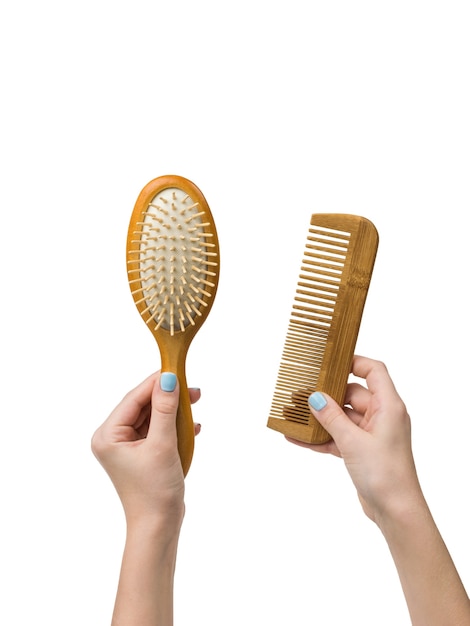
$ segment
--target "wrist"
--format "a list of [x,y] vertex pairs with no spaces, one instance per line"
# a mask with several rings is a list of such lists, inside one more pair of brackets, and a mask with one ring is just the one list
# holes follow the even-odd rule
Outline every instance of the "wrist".
[[401,494],[391,498],[376,511],[375,518],[375,522],[385,536],[393,533],[395,529],[403,529],[418,523],[431,515],[426,501],[420,488],[418,486],[415,490]]
[[126,520],[127,536],[129,540],[137,536],[140,540],[159,541],[165,540],[168,541],[177,540],[179,536],[184,516],[184,506],[179,510],[172,510],[171,512],[159,513],[126,513]]
[[358,495],[366,515],[381,528],[388,523],[392,524],[413,515],[417,512],[425,510],[427,506],[419,481],[414,464],[405,458],[398,465],[385,463],[381,471],[377,472],[372,465],[365,468],[369,470],[358,476],[353,476],[353,482],[356,477],[358,488]]

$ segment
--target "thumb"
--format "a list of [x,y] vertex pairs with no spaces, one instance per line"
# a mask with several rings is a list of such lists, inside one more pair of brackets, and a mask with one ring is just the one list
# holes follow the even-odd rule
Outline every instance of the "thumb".
[[310,395],[308,400],[311,411],[314,416],[318,421],[327,431],[331,436],[340,450],[342,447],[342,443],[349,434],[355,429],[355,425],[351,421],[343,410],[332,397],[322,392],[316,391]]
[[176,437],[176,417],[179,400],[179,387],[177,378],[175,374],[168,372],[162,372],[157,376],[152,393],[151,404],[151,415],[148,434],[148,438],[161,440],[163,438]]

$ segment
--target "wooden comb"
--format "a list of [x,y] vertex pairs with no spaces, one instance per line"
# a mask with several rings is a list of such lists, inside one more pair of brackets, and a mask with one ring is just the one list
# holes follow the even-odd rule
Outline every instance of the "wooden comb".
[[311,414],[308,404],[308,397],[316,390],[323,391],[333,397],[342,407],[361,321],[378,247],[378,234],[374,224],[365,218],[353,214],[312,214],[300,275],[292,309],[267,426],[288,436],[307,443],[323,443],[332,438]]

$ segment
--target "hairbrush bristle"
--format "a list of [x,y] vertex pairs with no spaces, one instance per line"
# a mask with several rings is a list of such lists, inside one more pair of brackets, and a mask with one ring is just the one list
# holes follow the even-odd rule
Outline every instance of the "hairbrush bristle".
[[213,296],[218,258],[217,246],[213,233],[204,230],[209,224],[206,220],[206,211],[200,207],[200,203],[179,188],[165,188],[157,193],[142,211],[141,219],[136,222],[131,241],[136,247],[129,252],[129,283],[137,305],[143,304],[141,312],[146,322],[154,331],[162,328],[169,331],[171,335],[178,331],[184,332],[189,325],[194,326],[196,318],[202,315],[201,309],[208,306],[208,300]]
[[317,389],[327,392],[341,404],[343,401],[361,319],[378,245],[378,236],[374,225],[367,219],[357,216],[338,214],[315,214],[312,218],[283,351],[269,419],[268,426],[296,439],[311,443],[321,443],[329,439],[329,435],[312,416],[308,406],[308,396]]

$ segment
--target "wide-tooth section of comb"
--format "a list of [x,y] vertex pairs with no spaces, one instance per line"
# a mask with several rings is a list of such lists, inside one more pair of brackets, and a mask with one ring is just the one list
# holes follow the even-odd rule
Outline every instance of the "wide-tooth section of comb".
[[312,218],[284,346],[267,426],[296,439],[310,443],[322,443],[331,438],[311,414],[308,405],[308,396],[317,389],[327,392],[342,405],[350,370],[364,306],[369,286],[378,245],[378,235],[374,225],[367,219],[359,216],[342,214],[313,214]]
[[144,319],[153,332],[161,327],[173,334],[195,324],[215,292],[218,261],[218,248],[213,233],[206,231],[205,208],[182,189],[169,187],[158,192],[144,209],[132,235],[132,248],[129,252],[128,268],[131,291]]

